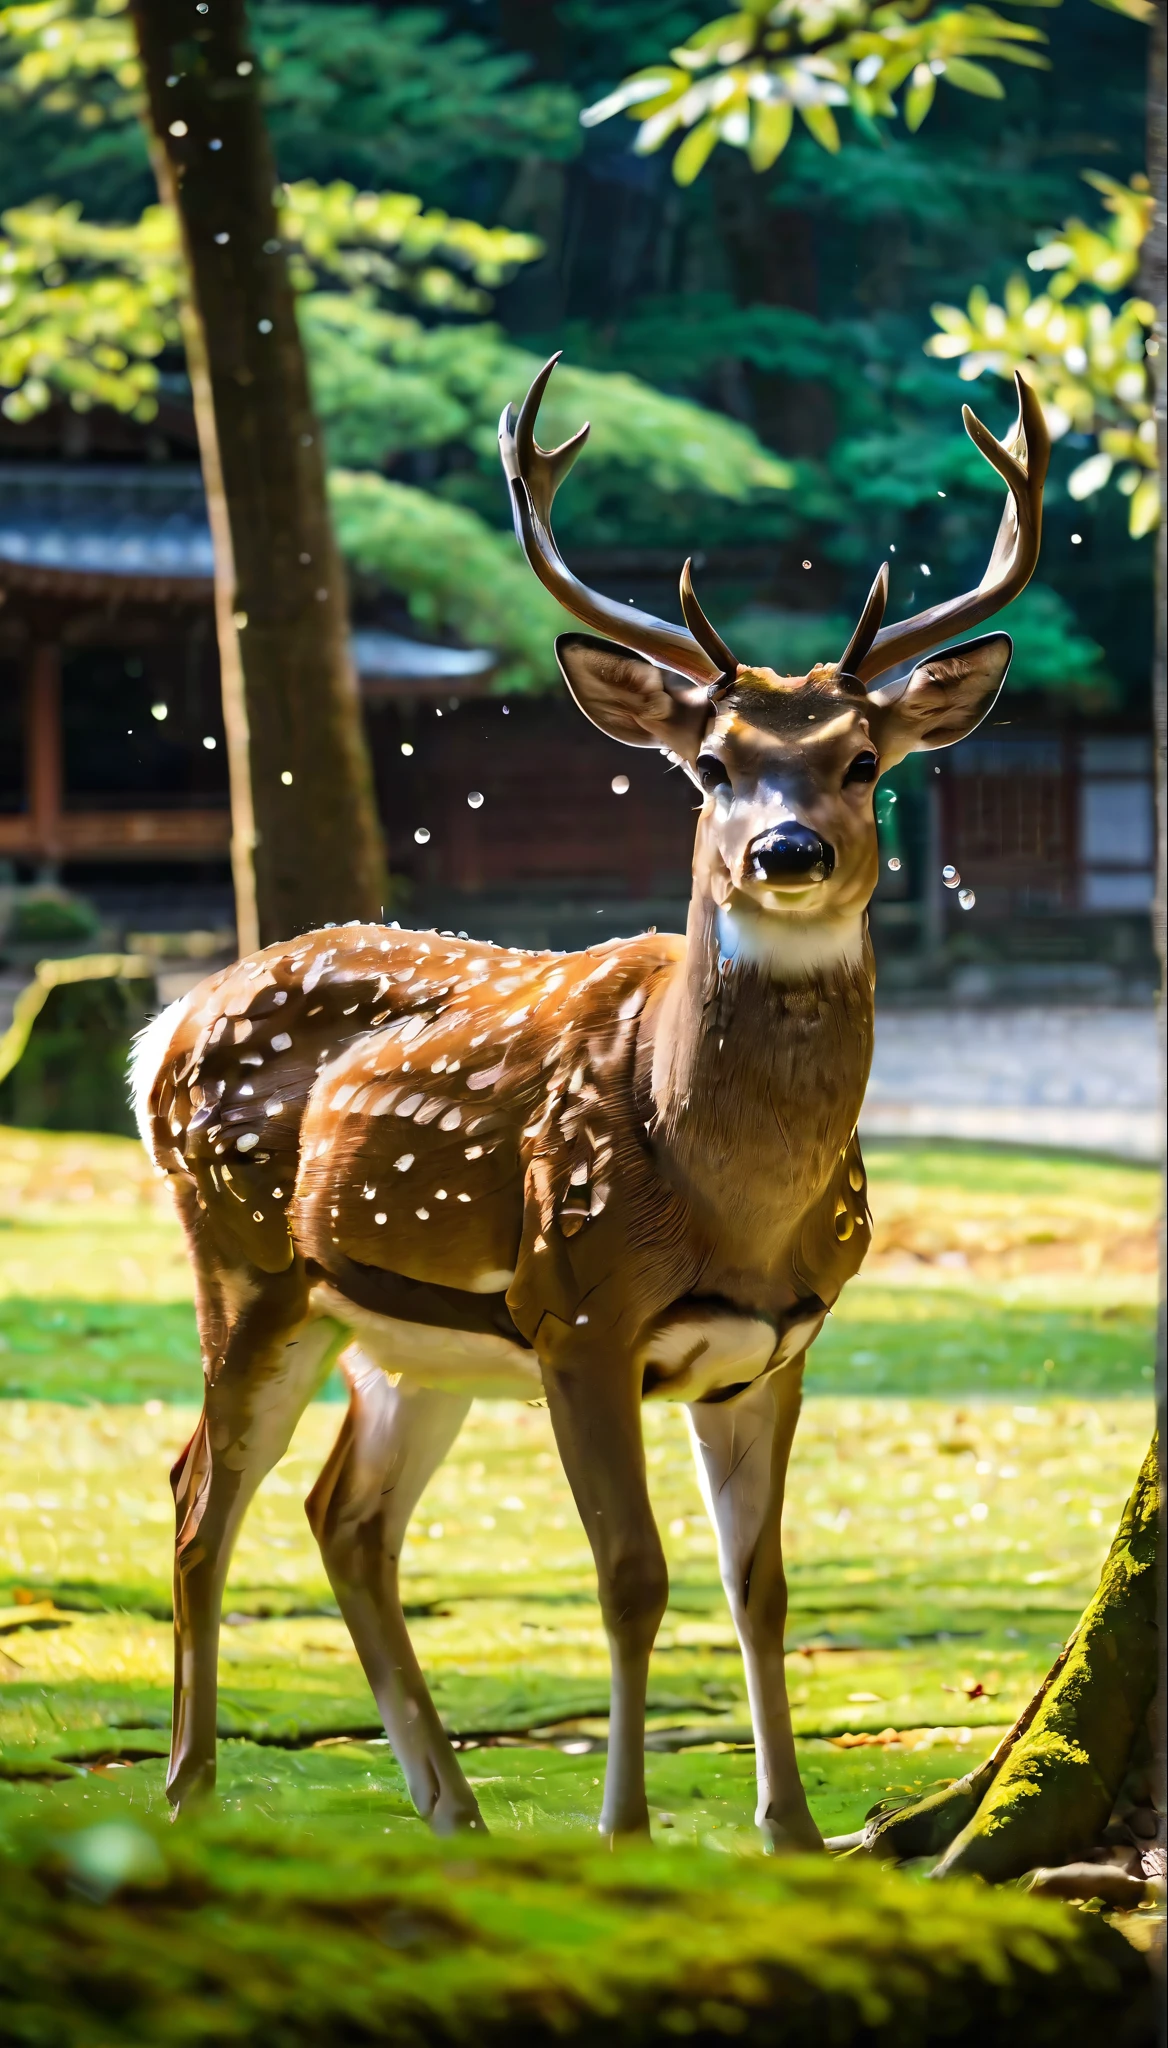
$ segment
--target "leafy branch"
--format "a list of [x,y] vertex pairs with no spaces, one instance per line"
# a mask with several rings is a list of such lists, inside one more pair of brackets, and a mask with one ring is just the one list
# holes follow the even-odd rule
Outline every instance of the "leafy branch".
[[[55,389],[79,411],[103,403],[145,422],[157,412],[158,358],[180,340],[178,310],[186,285],[176,223],[168,208],[149,206],[136,223],[105,226],[85,221],[78,205],[46,202],[7,211],[0,224],[0,387],[8,387],[0,409],[12,420],[26,420],[49,405]],[[341,181],[324,187],[307,180],[284,187],[280,227],[290,249],[293,280],[302,293],[325,278],[380,288],[442,311],[481,312],[489,303],[485,289],[540,253],[535,238],[426,210],[412,194],[362,194]]]
[[1101,193],[1111,221],[1096,229],[1074,217],[1027,257],[1031,272],[1050,274],[1048,289],[1036,297],[1022,276],[1011,278],[998,305],[980,285],[971,292],[965,309],[939,304],[931,309],[940,331],[926,343],[927,354],[959,361],[958,376],[972,382],[987,372],[1009,379],[1020,368],[1038,392],[1053,439],[1072,431],[1096,437],[1097,449],[1075,468],[1067,482],[1071,497],[1081,501],[1101,490],[1112,477],[1129,500],[1129,532],[1139,538],[1156,528],[1159,516],[1156,428],[1147,356],[1155,312],[1151,302],[1135,296],[1113,308],[1107,301],[1134,277],[1153,214],[1147,179],[1138,174],[1125,186],[1099,172],[1086,172],[1085,180]]
[[[693,183],[719,141],[745,151],[755,171],[770,169],[788,144],[796,113],[819,145],[834,153],[841,145],[835,109],[849,108],[859,128],[874,140],[882,122],[902,116],[910,132],[918,130],[931,109],[939,80],[978,97],[1002,99],[1005,91],[992,63],[1049,69],[1037,46],[1047,40],[1041,31],[979,4],[956,7],[925,0],[748,0],[740,10],[709,22],[670,52],[671,62],[654,64],[633,74],[579,116],[583,125],[594,126],[622,112],[639,123],[634,149],[650,155],[678,133],[684,136],[673,158],[673,176],[680,185]],[[1153,17],[1155,0],[1098,0],[1098,4],[1145,23]],[[1017,5],[1057,7],[1061,0],[1016,0]]]
[[[754,170],[767,170],[787,146],[796,112],[817,143],[833,153],[841,144],[835,109],[849,107],[861,128],[875,136],[881,121],[898,116],[897,95],[903,92],[903,115],[911,131],[920,127],[933,102],[938,79],[981,97],[1003,98],[1004,90],[990,60],[1047,69],[1047,60],[1034,46],[1047,40],[1039,29],[1007,19],[986,6],[938,7],[930,0],[897,0],[879,6],[864,0],[749,0],[745,8],[707,24],[670,53],[673,63],[651,66],[633,75],[580,116],[587,127],[624,112],[640,123],[634,149],[647,155],[684,130],[673,164],[674,179],[685,186],[696,178],[719,141],[746,151]],[[1058,5],[1058,0],[1028,0],[1033,5]]]

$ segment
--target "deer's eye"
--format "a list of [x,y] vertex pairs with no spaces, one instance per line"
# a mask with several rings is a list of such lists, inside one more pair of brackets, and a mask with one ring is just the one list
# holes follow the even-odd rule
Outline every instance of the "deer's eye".
[[843,778],[844,787],[855,784],[869,784],[875,781],[878,768],[878,760],[875,752],[864,752],[857,756],[849,766]]
[[714,755],[704,754],[697,759],[696,770],[703,789],[709,794],[721,787],[730,788],[730,778],[722,762]]

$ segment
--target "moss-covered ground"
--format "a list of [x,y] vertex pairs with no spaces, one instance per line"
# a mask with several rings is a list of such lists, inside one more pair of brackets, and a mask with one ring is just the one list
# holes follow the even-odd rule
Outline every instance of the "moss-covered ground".
[[[953,1147],[876,1145],[868,1153],[876,1226],[872,1256],[815,1348],[786,1512],[791,1585],[788,1670],[804,1778],[824,1832],[853,1830],[876,1801],[918,1791],[965,1771],[1014,1717],[1083,1607],[1148,1440],[1157,1190],[1153,1173],[1094,1161]],[[132,1823],[155,1841],[170,1713],[170,1462],[193,1426],[200,1380],[186,1264],[167,1196],[128,1141],[0,1131],[0,1833],[53,1891],[59,1843],[71,1829]],[[540,1407],[478,1407],[420,1505],[403,1562],[415,1642],[494,1834],[547,1854],[584,1854],[600,1807],[608,1667],[586,1544]],[[250,1515],[231,1572],[221,1664],[219,1827],[274,1830],[308,1889],[313,1855],[430,1855],[325,1580],[301,1506],[341,1419],[335,1398],[314,1403]],[[732,1850],[753,1869],[753,1760],[742,1677],[678,1411],[651,1405],[645,1413],[650,1479],[673,1584],[652,1672],[648,1775],[655,1836],[663,1850],[696,1844],[695,1885],[711,1851]]]
[[[869,1152],[876,1234],[867,1275],[849,1291],[814,1354],[789,1491],[790,1685],[811,1800],[825,1831],[853,1828],[871,1804],[964,1769],[1015,1715],[1086,1600],[1147,1439],[1156,1189],[1152,1173],[1093,1161],[958,1148],[882,1146]],[[133,1145],[117,1139],[0,1133],[0,1438],[0,1814],[87,1800],[97,1774],[116,1773],[121,1797],[157,1804],[169,1716],[171,1507],[165,1472],[193,1425],[199,1380],[187,1266],[167,1197]],[[494,1829],[593,1823],[606,1722],[607,1662],[587,1549],[542,1408],[480,1406],[422,1502],[403,1560],[415,1638],[446,1722],[474,1755],[483,1810]],[[251,1513],[232,1568],[221,1662],[224,1797],[305,1819],[324,1806],[368,1827],[416,1828],[304,1519],[302,1504],[340,1420],[336,1402],[314,1403]],[[742,1676],[678,1411],[651,1405],[645,1414],[651,1484],[669,1555],[673,1593],[652,1671],[650,1790],[663,1836],[750,1840],[751,1758]]]

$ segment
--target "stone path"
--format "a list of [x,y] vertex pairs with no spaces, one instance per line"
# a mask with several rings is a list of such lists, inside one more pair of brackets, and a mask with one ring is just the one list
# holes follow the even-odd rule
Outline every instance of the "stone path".
[[1155,1014],[1151,1009],[1053,1008],[878,1010],[875,1058],[861,1128],[869,1135],[938,1136],[1059,1147],[1144,1160],[1159,1158],[1163,1142],[1158,1092]]

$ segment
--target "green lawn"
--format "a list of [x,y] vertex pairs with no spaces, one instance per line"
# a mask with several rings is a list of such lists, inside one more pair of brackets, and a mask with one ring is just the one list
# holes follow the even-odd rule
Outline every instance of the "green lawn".
[[[956,1147],[879,1145],[869,1151],[876,1228],[868,1278],[852,1287],[815,1350],[791,1478],[789,1678],[806,1782],[824,1830],[849,1830],[876,1800],[954,1776],[981,1755],[1021,1705],[1084,1604],[1146,1443],[1150,1413],[1156,1176],[1120,1165]],[[0,1447],[0,1827],[117,1811],[160,1813],[170,1685],[168,1465],[193,1425],[199,1377],[186,1266],[165,1190],[126,1140],[0,1132]],[[422,1503],[403,1561],[415,1637],[446,1723],[464,1744],[487,1822],[497,1833],[590,1832],[598,1813],[608,1669],[587,1549],[542,1410],[510,1405],[478,1408]],[[340,1420],[335,1402],[308,1411],[287,1457],[264,1485],[232,1565],[222,1659],[223,1807],[296,1824],[333,1814],[355,1833],[421,1839],[307,1530],[302,1504]],[[656,1405],[645,1411],[651,1484],[670,1561],[672,1595],[652,1674],[649,1784],[658,1839],[751,1848],[752,1764],[743,1682],[678,1412]]]

